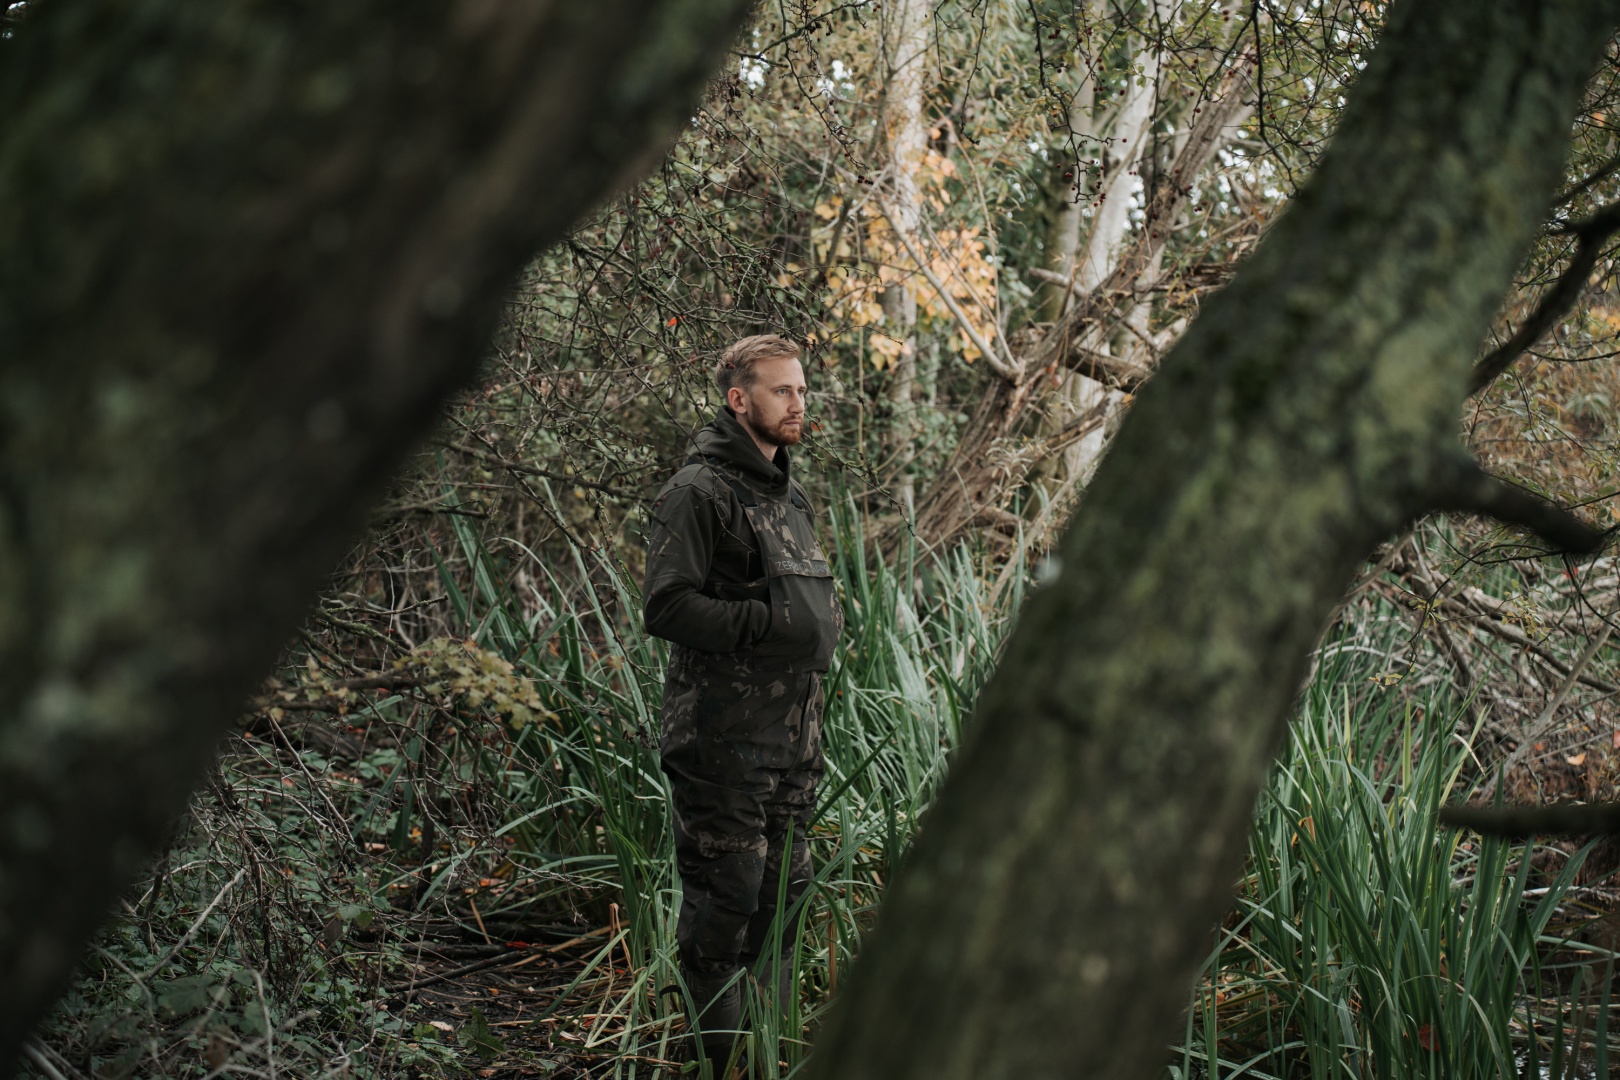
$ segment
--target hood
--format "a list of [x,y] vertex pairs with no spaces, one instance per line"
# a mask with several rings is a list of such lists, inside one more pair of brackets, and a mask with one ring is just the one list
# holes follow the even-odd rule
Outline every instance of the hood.
[[778,448],[773,463],[766,460],[749,434],[729,408],[725,407],[715,418],[696,433],[691,446],[693,456],[716,459],[765,494],[785,495],[789,487],[790,463],[786,448]]

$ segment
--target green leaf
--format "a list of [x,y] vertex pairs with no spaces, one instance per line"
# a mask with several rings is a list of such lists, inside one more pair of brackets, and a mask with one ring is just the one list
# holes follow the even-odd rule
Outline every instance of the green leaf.
[[471,1020],[463,1026],[457,1037],[460,1043],[478,1055],[482,1061],[491,1062],[505,1050],[504,1043],[489,1026],[486,1016],[478,1006],[473,1006],[471,1012]]
[[204,974],[179,978],[164,984],[157,989],[156,998],[159,1008],[175,1016],[182,1016],[206,1007],[213,999],[217,984],[213,976]]
[[339,907],[339,916],[346,922],[352,923],[356,928],[363,930],[370,927],[375,917],[375,912],[367,906],[358,904],[347,904]]

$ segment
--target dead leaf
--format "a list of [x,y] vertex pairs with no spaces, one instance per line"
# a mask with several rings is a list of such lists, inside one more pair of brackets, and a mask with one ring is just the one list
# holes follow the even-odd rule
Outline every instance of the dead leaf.
[[206,1060],[210,1068],[217,1070],[223,1068],[229,1060],[231,1048],[229,1041],[218,1032],[214,1032],[210,1036],[204,1052]]

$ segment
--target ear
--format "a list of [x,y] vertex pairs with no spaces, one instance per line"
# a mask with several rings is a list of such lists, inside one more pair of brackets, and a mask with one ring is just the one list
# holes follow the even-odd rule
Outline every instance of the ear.
[[740,413],[744,411],[747,400],[746,392],[738,386],[733,386],[728,389],[726,401],[734,413]]

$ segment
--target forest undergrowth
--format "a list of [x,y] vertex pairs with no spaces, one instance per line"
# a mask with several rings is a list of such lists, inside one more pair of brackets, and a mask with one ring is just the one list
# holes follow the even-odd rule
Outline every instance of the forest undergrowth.
[[[656,736],[664,647],[640,633],[634,577],[606,549],[570,544],[567,563],[485,536],[477,517],[452,515],[432,558],[437,598],[418,602],[438,632],[408,646],[382,628],[321,611],[225,745],[217,769],[148,878],[127,895],[24,1065],[41,1077],[657,1076],[708,1071],[682,1062],[683,991],[673,952],[678,892]],[[1613,903],[1574,845],[1525,847],[1436,829],[1436,806],[1488,792],[1495,752],[1481,712],[1412,629],[1432,614],[1392,584],[1399,544],[1365,578],[1320,650],[1286,749],[1261,802],[1237,904],[1216,937],[1168,1071],[1180,1077],[1607,1076]],[[748,991],[754,1077],[791,1077],[806,1059],[819,1021],[872,923],[886,883],[928,808],[1026,588],[1038,587],[1042,566],[996,566],[965,546],[935,562],[874,560],[852,504],[833,515],[847,635],[827,681],[826,778],[812,837],[817,883],[779,929],[795,939],[795,1000],[779,1003],[759,984]],[[1509,596],[1516,564],[1503,561],[1480,580]],[[1607,726],[1580,759],[1610,763]],[[353,643],[370,635],[378,646],[371,664]],[[1578,760],[1565,736],[1560,761]]]

